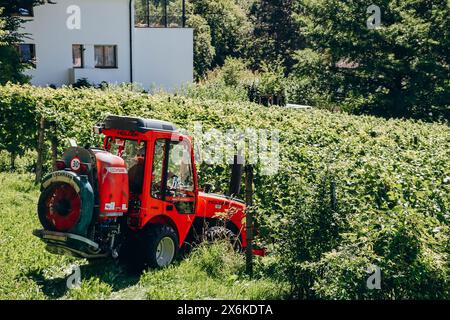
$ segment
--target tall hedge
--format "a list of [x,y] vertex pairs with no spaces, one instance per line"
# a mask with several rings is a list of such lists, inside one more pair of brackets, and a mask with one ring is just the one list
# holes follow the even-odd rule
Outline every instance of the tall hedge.
[[[98,142],[92,132],[92,125],[109,113],[150,117],[171,121],[184,128],[191,129],[194,122],[200,121],[205,129],[252,128],[280,129],[280,169],[276,175],[264,176],[257,170],[255,180],[255,200],[261,240],[271,249],[271,254],[277,260],[276,267],[292,285],[292,296],[299,298],[371,298],[394,299],[417,298],[449,298],[450,208],[449,126],[401,120],[386,120],[373,117],[331,113],[324,111],[303,111],[274,107],[263,107],[249,103],[208,100],[193,100],[179,96],[161,95],[150,96],[125,89],[55,89],[9,85],[0,87],[0,149],[8,150],[13,145],[22,151],[35,146],[37,121],[43,116],[56,130],[61,149],[65,138],[74,137],[81,144]],[[211,182],[224,192],[229,179],[226,166],[200,165],[200,183]],[[370,290],[366,285],[367,267],[377,265],[381,271],[381,290]]]

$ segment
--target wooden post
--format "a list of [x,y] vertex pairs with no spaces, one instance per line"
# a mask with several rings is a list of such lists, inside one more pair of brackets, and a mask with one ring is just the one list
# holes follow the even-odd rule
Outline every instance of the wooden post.
[[53,124],[52,127],[51,144],[52,158],[52,162],[53,170],[55,171],[57,170],[56,163],[58,155],[58,148],[57,129],[56,124]]
[[252,243],[253,239],[253,219],[252,215],[253,207],[252,209],[253,203],[253,165],[245,165],[245,196],[247,209],[246,210],[246,239],[247,243],[246,252],[246,271],[248,275],[253,276],[253,247]]
[[43,173],[44,151],[45,148],[44,143],[45,118],[42,116],[40,120],[39,126],[38,129],[38,138],[37,153],[36,174],[36,178],[35,182],[40,183],[42,179]]

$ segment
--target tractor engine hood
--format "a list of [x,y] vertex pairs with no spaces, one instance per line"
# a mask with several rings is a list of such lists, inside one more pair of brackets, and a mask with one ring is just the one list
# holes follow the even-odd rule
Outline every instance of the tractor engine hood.
[[240,200],[221,195],[201,192],[199,192],[198,199],[198,213],[201,215],[206,215],[209,211],[209,213],[214,212],[215,217],[217,217],[231,220],[231,221],[235,222],[239,221],[239,226],[244,216],[244,213],[246,206],[244,202]]

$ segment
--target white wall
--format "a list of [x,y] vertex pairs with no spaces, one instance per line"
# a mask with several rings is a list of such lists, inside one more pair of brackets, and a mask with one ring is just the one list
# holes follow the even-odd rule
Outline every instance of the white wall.
[[168,90],[174,89],[193,81],[193,29],[187,28],[136,28],[134,32],[134,42],[133,65],[134,81],[143,85],[144,89],[155,88],[160,88]]
[[[49,4],[35,7],[34,16],[30,21],[24,24],[23,32],[30,34],[31,39],[23,42],[36,44],[36,54],[37,60],[36,69],[27,71],[32,77],[31,82],[35,85],[44,86],[52,84],[59,86],[72,83],[78,79],[85,78],[94,83],[105,81],[112,83],[130,82],[130,59],[129,0],[57,0],[57,4]],[[188,28],[133,28],[133,64],[134,82],[142,85],[146,89],[155,88],[173,89],[193,81],[193,30]],[[96,69],[94,61],[94,45],[117,45],[118,69]],[[74,5],[78,6],[81,10],[81,29],[70,30],[65,23],[70,15],[67,11],[68,7]],[[84,60],[84,69],[72,69],[72,44],[81,44],[85,45]]]
[[[72,66],[72,44],[82,44],[86,45],[85,58],[85,68],[84,73],[93,77],[96,81],[129,82],[130,78],[129,63],[129,29],[128,0],[58,0],[56,4],[51,4],[35,7],[34,12],[34,19],[24,24],[24,32],[29,33],[32,39],[23,42],[36,44],[37,65],[35,70],[30,70],[29,73],[32,77],[32,84],[43,86],[50,84],[61,85],[69,83]],[[95,44],[118,45],[118,69],[108,70],[94,69],[94,61],[93,48]],[[69,30],[65,24],[69,15],[66,11],[70,5],[78,5],[81,10],[81,30]]]

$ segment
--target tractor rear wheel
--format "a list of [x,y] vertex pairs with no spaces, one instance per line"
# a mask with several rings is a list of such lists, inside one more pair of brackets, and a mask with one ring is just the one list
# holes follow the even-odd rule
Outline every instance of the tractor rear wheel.
[[66,232],[75,227],[80,218],[81,212],[81,198],[73,186],[66,183],[52,183],[49,187],[43,190],[39,198],[38,205],[38,216],[42,225],[46,230]]
[[177,258],[179,249],[178,244],[178,237],[172,226],[155,224],[153,225],[149,225],[144,231],[144,236],[142,242],[143,247],[144,267],[158,268],[162,268],[169,265]]
[[216,241],[228,241],[232,245],[235,250],[240,251],[242,247],[239,237],[232,231],[224,226],[215,226],[208,228],[205,233],[205,240],[209,242],[210,243],[212,243]]

